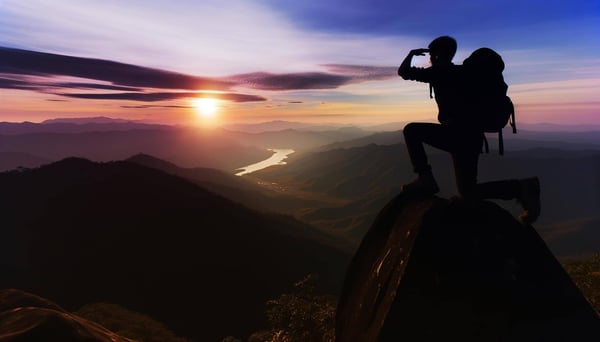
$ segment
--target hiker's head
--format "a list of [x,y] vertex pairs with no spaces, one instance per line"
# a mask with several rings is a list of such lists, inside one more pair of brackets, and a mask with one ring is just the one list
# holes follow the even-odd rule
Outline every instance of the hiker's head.
[[447,36],[442,36],[433,40],[428,46],[430,50],[430,57],[432,65],[443,63],[449,63],[453,58],[456,52],[457,48],[457,43],[455,39],[451,37]]

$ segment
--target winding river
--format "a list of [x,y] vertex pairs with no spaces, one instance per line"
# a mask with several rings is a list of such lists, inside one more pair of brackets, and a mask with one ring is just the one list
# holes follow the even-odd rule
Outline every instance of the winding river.
[[257,163],[242,167],[236,170],[242,170],[234,175],[241,176],[275,165],[285,165],[286,163],[284,160],[289,156],[287,155],[294,153],[295,151],[291,149],[269,149],[269,151],[275,152],[272,156],[267,159]]

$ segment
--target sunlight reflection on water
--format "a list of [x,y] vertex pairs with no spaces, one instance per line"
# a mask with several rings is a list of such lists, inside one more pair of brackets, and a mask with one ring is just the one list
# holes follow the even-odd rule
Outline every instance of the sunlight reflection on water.
[[274,165],[284,165],[287,163],[284,160],[289,156],[287,155],[294,153],[295,151],[291,149],[269,149],[269,151],[275,152],[272,156],[267,159],[257,163],[242,167],[236,170],[242,170],[234,175],[240,176],[254,172],[268,167]]

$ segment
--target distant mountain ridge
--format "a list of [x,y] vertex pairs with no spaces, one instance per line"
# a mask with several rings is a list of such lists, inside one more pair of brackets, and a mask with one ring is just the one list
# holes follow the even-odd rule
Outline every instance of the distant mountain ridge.
[[326,124],[308,123],[280,120],[275,120],[266,122],[247,124],[228,124],[223,126],[224,129],[249,133],[256,133],[273,132],[289,130],[306,131],[320,132],[325,131],[348,130],[364,130],[365,128],[356,126],[349,124]]
[[0,172],[11,170],[17,168],[31,168],[38,167],[44,164],[50,163],[52,160],[33,155],[28,153],[16,152],[0,152]]
[[[268,158],[271,154],[265,149],[248,143],[242,144],[239,139],[213,131],[205,131],[188,128],[140,124],[116,123],[117,124],[48,124],[24,124],[18,132],[14,132],[14,124],[5,124],[4,128],[9,127],[14,134],[9,134],[6,130],[0,134],[0,152],[19,152],[54,161],[73,156],[81,157],[97,161],[121,160],[137,153],[148,153],[175,162],[180,165],[213,167],[232,171],[243,166]],[[54,125],[58,125],[66,129],[54,129]],[[29,133],[24,133],[23,126]],[[1,132],[4,125],[0,125]]]
[[[536,148],[547,148],[573,150],[595,149],[600,151],[600,130],[592,130],[583,132],[569,131],[529,131],[519,129],[517,134],[505,134],[504,141],[506,152],[525,150]],[[377,132],[366,136],[321,146],[316,150],[323,151],[334,149],[359,147],[371,144],[384,145],[391,145],[405,142],[401,129],[396,131]],[[492,134],[488,134],[487,138],[490,144],[490,148],[492,152],[498,149],[497,137]]]
[[[286,130],[260,133],[250,133],[230,131],[222,129],[206,129],[152,124],[114,120],[100,117],[88,119],[60,119],[46,123],[0,123],[0,152],[22,153],[46,160],[55,161],[72,156],[76,156],[98,161],[121,160],[137,153],[153,155],[186,167],[207,167],[220,169],[232,172],[241,167],[267,159],[272,154],[266,149],[279,148],[290,148],[296,151],[309,150],[325,144],[352,139],[369,134],[361,130],[345,128],[329,131],[299,131],[291,129]],[[4,170],[15,168],[22,165],[15,163],[5,163]]]
[[23,122],[19,123],[11,122],[0,122],[0,135],[13,135],[39,133],[77,133],[107,131],[123,131],[141,129],[173,129],[173,126],[146,123],[112,119],[100,117],[99,118],[63,119],[55,119],[47,120],[41,123]]
[[104,116],[99,116],[95,117],[90,117],[68,118],[60,118],[48,119],[41,122],[41,124],[65,123],[84,124],[94,123],[98,124],[115,123],[134,123],[132,122],[142,123],[142,120],[131,120],[115,118],[112,118]]

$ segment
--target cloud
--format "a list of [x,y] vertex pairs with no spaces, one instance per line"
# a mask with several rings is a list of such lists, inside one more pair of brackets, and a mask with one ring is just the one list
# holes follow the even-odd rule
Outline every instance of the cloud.
[[[107,100],[126,100],[146,102],[155,102],[202,96],[206,94],[198,91],[207,90],[213,91],[227,89],[237,84],[229,80],[189,75],[106,60],[59,55],[4,47],[0,48],[0,88],[11,89],[30,90],[73,98]],[[234,102],[247,102],[266,101],[266,98],[258,95],[226,92],[222,93],[210,93],[211,97]],[[111,83],[107,84],[89,82],[56,82],[56,78],[73,77]],[[74,89],[111,90],[124,92],[112,93],[79,93],[69,92]],[[184,90],[196,90],[192,92],[171,91],[152,92],[151,89]],[[64,89],[58,92],[56,88]]]
[[[125,100],[147,102],[152,102],[172,100],[186,98],[196,98],[203,95],[201,93],[193,92],[162,92],[148,93],[126,92],[124,93],[105,93],[101,94],[95,93],[54,93],[56,95],[74,98],[102,100]],[[236,102],[251,102],[266,101],[266,98],[260,96],[244,94],[230,93],[226,93],[224,94],[212,94],[209,96],[216,98]]]
[[268,99],[266,98],[261,96],[255,95],[235,93],[225,93],[221,94],[211,94],[207,96],[213,97],[217,99],[226,100],[234,102],[250,102],[265,101]]
[[50,77],[55,76],[68,76],[109,82],[114,85],[134,87],[144,87],[170,89],[204,90],[222,90],[227,89],[232,85],[226,82],[212,78],[194,76],[157,69],[149,68],[106,60],[77,57],[24,50],[4,47],[0,47],[0,73]]
[[90,83],[70,82],[65,82],[61,83],[52,83],[47,85],[49,86],[61,88],[87,89],[99,89],[106,90],[127,91],[141,91],[144,89],[140,88],[130,87],[109,85],[103,84]]
[[30,79],[17,75],[12,75],[8,74],[9,78],[4,78],[0,77],[0,88],[9,89],[44,91],[49,88],[85,89],[115,90],[122,91],[142,91],[142,88],[138,88],[112,85],[95,83],[69,82],[43,82]]
[[184,109],[193,108],[193,106],[173,105],[168,105],[164,106],[158,105],[124,105],[119,107],[129,109],[138,109],[157,108],[177,108]]
[[386,66],[351,65],[349,64],[324,64],[323,66],[327,68],[331,72],[338,74],[343,74],[351,77],[354,82],[373,81],[385,80],[397,78],[397,71],[398,67]]
[[[3,47],[0,47],[0,74],[12,76],[0,79],[0,88],[27,89],[55,93],[47,88],[110,90],[125,91],[123,93],[85,94],[79,93],[57,92],[63,96],[92,99],[130,100],[145,101],[159,101],[192,96],[179,92],[144,92],[147,88],[177,90],[225,90],[235,87],[274,91],[320,89],[334,89],[348,84],[389,79],[396,76],[396,68],[359,65],[337,64],[323,64],[328,72],[303,72],[278,74],[266,72],[256,72],[216,78],[195,76],[111,61],[54,54]],[[220,94],[221,99],[237,102],[264,101],[263,97],[253,95],[233,94]],[[110,84],[88,82],[56,82],[55,78],[74,77],[105,82]]]
[[0,88],[7,89],[31,90],[38,90],[39,88],[38,86],[27,81],[10,78],[8,78],[0,77]]
[[292,73],[276,74],[264,72],[260,72],[236,75],[224,78],[224,80],[232,82],[239,86],[247,88],[273,91],[278,90],[297,90],[320,89],[335,89],[345,85],[370,81],[378,81],[390,79],[397,77],[397,67],[386,67],[359,65],[335,64],[324,64],[323,66],[330,72],[312,72]]
[[292,73],[284,74],[275,74],[264,72],[258,72],[231,76],[226,78],[241,87],[264,90],[290,90],[313,89],[333,89],[348,83],[350,79],[349,77],[342,75],[319,72]]

